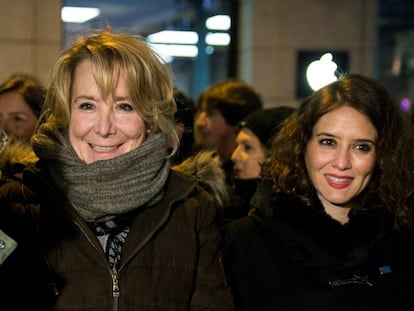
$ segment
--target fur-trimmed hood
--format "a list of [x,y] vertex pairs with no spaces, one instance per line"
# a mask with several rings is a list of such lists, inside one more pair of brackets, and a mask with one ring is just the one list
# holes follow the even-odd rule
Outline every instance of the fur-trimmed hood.
[[5,148],[0,154],[0,180],[3,181],[22,171],[24,167],[28,165],[33,164],[38,160],[38,158],[33,151],[31,146],[28,141],[20,140],[9,141]]
[[202,186],[212,195],[221,207],[227,204],[229,199],[229,195],[226,180],[225,173],[222,168],[222,164],[220,159],[216,152],[211,150],[203,150],[185,160],[179,164],[173,166],[172,169],[188,176],[195,178],[199,183]]

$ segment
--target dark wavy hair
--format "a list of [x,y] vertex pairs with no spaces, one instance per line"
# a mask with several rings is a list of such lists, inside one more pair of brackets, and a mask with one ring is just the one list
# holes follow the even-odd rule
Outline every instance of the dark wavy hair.
[[269,156],[262,168],[262,175],[265,180],[272,180],[274,191],[295,194],[309,205],[316,195],[316,191],[307,173],[304,156],[307,145],[312,135],[314,126],[323,115],[342,106],[350,106],[369,118],[378,133],[378,141],[376,147],[376,162],[373,175],[368,185],[355,201],[352,207],[352,213],[366,207],[366,202],[378,202],[385,205],[394,216],[397,229],[411,225],[412,215],[410,202],[414,185],[413,177],[414,169],[414,161],[413,148],[414,136],[409,119],[401,110],[385,88],[377,80],[356,74],[349,74],[343,76],[338,80],[320,89],[303,101],[299,108],[286,122],[280,132],[273,141]]

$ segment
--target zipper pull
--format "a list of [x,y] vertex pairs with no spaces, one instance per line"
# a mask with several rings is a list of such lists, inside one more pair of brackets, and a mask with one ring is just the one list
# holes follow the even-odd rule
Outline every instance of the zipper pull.
[[113,302],[113,310],[118,310],[118,302],[120,294],[119,284],[118,281],[117,274],[113,273],[112,274],[112,284]]
[[113,287],[113,297],[119,297],[119,287],[117,275],[114,273],[112,273]]
[[352,278],[346,279],[340,279],[332,281],[329,281],[329,285],[334,288],[338,288],[344,286],[354,284],[366,285],[370,287],[374,286],[374,284],[370,281],[369,280],[367,276],[360,276],[356,274],[354,274]]

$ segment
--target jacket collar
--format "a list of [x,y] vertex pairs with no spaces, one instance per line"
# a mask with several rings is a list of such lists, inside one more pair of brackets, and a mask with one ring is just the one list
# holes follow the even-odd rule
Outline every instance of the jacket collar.
[[257,208],[256,219],[269,235],[280,238],[287,243],[288,247],[297,260],[310,265],[326,265],[334,263],[341,263],[347,266],[353,266],[367,260],[368,251],[381,241],[392,228],[392,218],[382,205],[373,204],[366,209],[352,216],[347,224],[343,225],[326,214],[319,200],[315,200],[313,207],[304,204],[299,197],[291,195],[275,195],[268,184],[260,184],[253,201]]

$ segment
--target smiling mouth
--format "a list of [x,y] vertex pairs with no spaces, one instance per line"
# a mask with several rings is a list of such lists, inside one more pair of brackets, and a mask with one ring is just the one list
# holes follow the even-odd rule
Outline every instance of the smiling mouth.
[[90,144],[91,148],[95,151],[100,152],[110,152],[118,148],[121,145],[113,146],[99,146],[92,144]]
[[349,177],[345,177],[339,178],[341,177],[336,177],[329,175],[325,175],[328,185],[336,189],[344,189],[348,187],[352,184],[353,180],[353,178]]
[[343,184],[350,183],[352,180],[352,178],[341,178],[328,175],[326,175],[326,178],[331,182],[337,184]]

